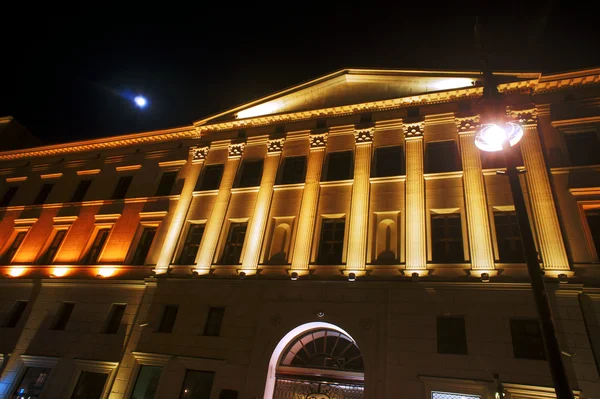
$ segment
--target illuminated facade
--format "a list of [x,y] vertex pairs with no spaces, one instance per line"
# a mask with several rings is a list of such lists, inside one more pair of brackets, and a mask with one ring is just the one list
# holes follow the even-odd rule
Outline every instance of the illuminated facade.
[[[0,397],[87,398],[428,398],[434,399],[491,398],[502,388],[507,399],[553,397],[508,182],[502,174],[502,154],[480,152],[474,145],[482,88],[478,72],[343,70],[180,128],[57,145],[0,152]],[[600,398],[600,69],[549,75],[534,73],[498,73],[509,117],[523,126],[524,136],[519,145],[525,171],[522,182],[572,387],[581,398]]]

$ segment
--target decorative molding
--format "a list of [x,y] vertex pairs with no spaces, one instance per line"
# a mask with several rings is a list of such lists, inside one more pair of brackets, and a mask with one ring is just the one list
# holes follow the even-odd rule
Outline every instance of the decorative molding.
[[43,179],[49,179],[58,178],[62,177],[63,173],[53,173],[51,174],[46,174],[40,175],[40,178]]
[[15,219],[14,222],[15,225],[32,225],[37,222],[38,218],[25,218],[23,219]]
[[168,355],[152,353],[139,352],[131,351],[132,355],[133,355],[137,362],[143,365],[160,366],[165,366],[173,357],[172,355]]
[[403,128],[405,136],[405,139],[412,138],[422,137],[424,133],[424,122],[416,122],[418,123],[403,124]]
[[72,223],[79,217],[76,215],[74,216],[57,216],[53,217],[53,220],[54,224],[61,224],[68,223]]
[[474,115],[474,116],[455,118],[455,122],[457,127],[458,134],[465,133],[471,133],[476,131],[480,124],[480,115]]
[[552,126],[557,128],[561,128],[569,126],[576,125],[595,124],[600,123],[600,116],[591,116],[593,117],[588,117],[572,119],[564,120],[556,120],[551,122]]
[[310,147],[313,148],[322,148],[326,146],[328,137],[328,133],[324,133],[320,134],[312,134],[309,136],[310,142]]
[[268,140],[267,148],[267,152],[270,153],[278,153],[282,151],[285,140],[284,138],[282,138],[278,139]]
[[197,161],[195,162],[207,160],[206,159],[210,148],[207,146],[198,146],[196,147],[191,149],[192,155],[192,162]]
[[117,172],[128,171],[137,170],[142,168],[141,164],[137,164],[135,165],[117,166],[116,169]]
[[77,175],[90,175],[99,174],[101,170],[102,169],[91,169],[87,170],[83,170],[77,171]]
[[167,213],[167,211],[151,211],[147,212],[140,212],[139,215],[140,219],[159,219],[164,217]]
[[26,367],[41,367],[54,368],[60,359],[61,358],[55,357],[40,356],[28,355],[21,355],[21,359],[23,363]]
[[228,155],[230,158],[235,157],[241,157],[244,151],[246,144],[244,143],[240,143],[236,144],[230,144],[228,148]]
[[537,108],[529,108],[531,109],[518,110],[508,109],[507,112],[508,117],[516,122],[517,122],[524,126],[537,126]]
[[6,178],[6,182],[8,183],[13,182],[18,182],[27,180],[27,176],[20,176],[18,177]]
[[372,143],[375,130],[374,126],[370,128],[362,129],[356,129],[354,133],[355,139],[355,144]]
[[98,221],[115,220],[121,217],[121,214],[97,214],[95,215],[94,216],[95,220]]
[[170,167],[182,167],[188,161],[184,159],[181,160],[166,161],[160,162],[158,163],[159,167],[163,168]]

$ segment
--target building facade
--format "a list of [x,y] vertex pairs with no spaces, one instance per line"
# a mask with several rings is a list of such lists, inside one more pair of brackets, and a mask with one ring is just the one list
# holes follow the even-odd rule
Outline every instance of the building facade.
[[[480,73],[350,69],[331,74],[180,128],[0,152],[0,398],[264,398],[317,399],[392,398],[470,399],[554,397],[510,191],[502,154],[480,152],[474,145],[483,91]],[[521,180],[572,389],[580,398],[600,398],[600,69],[546,75],[538,73],[496,73],[508,116],[523,127],[524,136],[518,146],[524,171]]]

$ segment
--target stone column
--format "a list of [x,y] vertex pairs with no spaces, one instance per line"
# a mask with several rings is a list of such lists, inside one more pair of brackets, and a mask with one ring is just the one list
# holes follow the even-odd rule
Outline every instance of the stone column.
[[474,142],[476,130],[479,125],[479,115],[465,118],[455,118],[460,142],[460,147],[463,170],[463,181],[466,209],[466,213],[471,259],[471,268],[478,270],[493,270],[495,266],[492,246],[489,217],[480,155]]
[[405,207],[406,209],[406,214],[405,218],[406,222],[406,269],[411,273],[424,273],[427,267],[426,246],[426,233],[425,228],[426,224],[425,213],[424,171],[423,154],[424,153],[423,142],[424,122],[406,124],[403,127],[405,138],[406,166],[406,181],[405,185],[406,199]]
[[263,172],[257,197],[254,211],[250,221],[246,238],[247,242],[242,263],[242,268],[248,273],[245,269],[256,269],[259,262],[260,252],[263,240],[273,193],[273,188],[276,177],[284,141],[284,139],[278,139],[274,140],[269,140],[267,146],[267,154],[264,165]]
[[354,176],[349,223],[349,236],[346,269],[353,270],[361,270],[365,268],[366,262],[366,253],[369,212],[370,175],[372,148],[372,143],[374,132],[374,128],[355,130],[355,140],[356,144],[355,155]]
[[212,265],[217,245],[228,207],[231,194],[231,191],[241,157],[245,148],[245,143],[229,145],[229,155],[227,163],[226,163],[214,206],[206,226],[198,253],[197,258],[197,266],[195,270],[198,274],[208,273]]
[[320,180],[327,139],[327,133],[310,135],[310,151],[308,159],[307,172],[301,203],[299,216],[298,225],[292,258],[292,270],[305,270],[309,268],[311,246],[313,242],[314,229],[320,189]]
[[179,199],[170,222],[169,228],[163,244],[155,270],[156,274],[166,273],[172,261],[178,239],[182,231],[188,210],[193,198],[193,194],[199,175],[204,163],[210,147],[197,147],[191,149],[190,156],[191,166],[187,176]]
[[547,270],[569,270],[569,263],[559,222],[542,149],[537,128],[537,110],[535,108],[524,110],[509,110],[509,117],[517,122],[523,127],[524,135],[520,145],[526,172],[525,176],[529,195],[533,219],[537,233],[543,266]]

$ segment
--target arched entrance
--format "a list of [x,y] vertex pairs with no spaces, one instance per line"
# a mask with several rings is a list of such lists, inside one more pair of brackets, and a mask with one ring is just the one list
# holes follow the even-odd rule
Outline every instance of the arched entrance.
[[272,355],[269,367],[269,371],[264,399],[362,399],[364,388],[364,368],[362,355],[355,341],[348,333],[336,326],[328,323],[308,323],[293,330],[282,339]]

